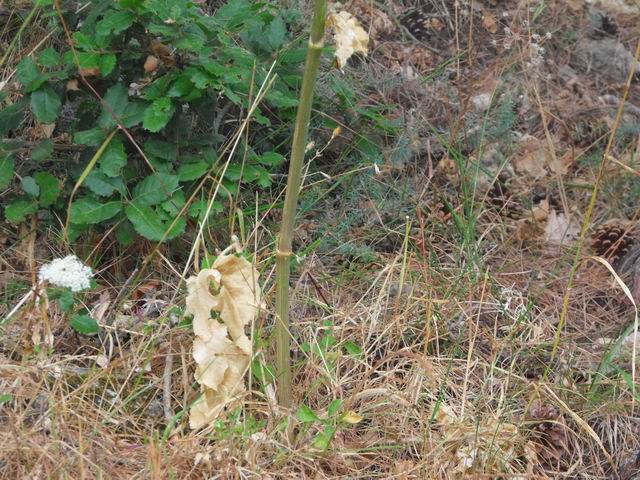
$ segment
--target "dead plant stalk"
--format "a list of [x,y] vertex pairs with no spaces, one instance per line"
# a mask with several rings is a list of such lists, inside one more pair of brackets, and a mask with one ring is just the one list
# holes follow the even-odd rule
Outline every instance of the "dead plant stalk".
[[293,137],[291,154],[283,213],[276,254],[276,332],[277,352],[278,400],[280,405],[287,408],[292,404],[291,390],[292,376],[290,361],[289,300],[290,259],[292,255],[292,239],[299,191],[301,186],[302,170],[307,141],[315,85],[322,51],[324,44],[324,34],[327,5],[327,0],[316,0],[314,6],[314,16],[305,64],[302,86]]

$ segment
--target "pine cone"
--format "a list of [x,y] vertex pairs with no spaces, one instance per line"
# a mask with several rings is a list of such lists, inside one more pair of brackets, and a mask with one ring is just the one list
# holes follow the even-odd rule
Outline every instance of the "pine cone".
[[621,261],[632,248],[636,241],[633,234],[632,227],[629,223],[616,220],[604,224],[597,228],[592,235],[592,247],[596,255],[601,256],[608,260],[616,270],[619,268]]
[[409,32],[413,36],[419,40],[422,40],[428,37],[431,19],[429,15],[424,11],[418,8],[402,18],[401,23]]

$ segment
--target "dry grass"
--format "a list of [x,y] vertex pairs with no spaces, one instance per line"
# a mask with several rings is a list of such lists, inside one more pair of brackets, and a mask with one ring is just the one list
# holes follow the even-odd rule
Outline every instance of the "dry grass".
[[[297,434],[288,440],[280,423],[287,417],[274,406],[272,392],[256,383],[215,430],[196,434],[187,431],[183,420],[172,426],[172,414],[182,412],[198,391],[193,385],[189,330],[173,326],[164,316],[142,320],[148,327],[128,338],[116,329],[102,339],[77,348],[78,352],[33,353],[4,358],[0,371],[0,391],[12,397],[2,408],[0,442],[2,478],[196,478],[216,474],[224,478],[263,476],[329,478],[460,478],[466,474],[529,478],[562,475],[584,478],[605,478],[639,446],[632,402],[627,386],[606,378],[593,393],[588,386],[603,352],[595,347],[598,339],[618,331],[621,321],[608,304],[598,310],[588,304],[597,294],[611,290],[601,271],[576,285],[567,329],[549,379],[540,381],[547,364],[562,296],[545,278],[532,280],[529,272],[540,268],[539,258],[522,256],[515,267],[502,263],[477,276],[446,268],[434,274],[415,251],[388,258],[388,264],[374,275],[336,291],[323,274],[321,257],[314,260],[313,275],[320,279],[327,306],[308,277],[300,277],[294,297],[295,340],[318,345],[329,332],[337,340],[322,356],[297,350],[294,398],[323,414],[333,399],[343,399],[344,408],[365,417],[360,424],[340,427],[328,451],[317,451],[310,445],[320,426],[305,427],[294,420]],[[29,344],[28,315],[14,322],[16,349]],[[362,346],[365,352],[358,358],[346,354],[343,345],[347,340]],[[104,368],[95,365],[96,355],[103,355],[113,347],[112,361]],[[256,353],[257,358],[273,358],[274,352],[268,346]],[[172,356],[169,391],[165,387],[168,356]],[[555,282],[566,281],[568,265],[556,274]],[[399,286],[403,260],[407,260],[403,287]],[[265,318],[256,331],[267,336]],[[54,324],[56,334],[64,326]],[[452,295],[449,286],[458,285]]]

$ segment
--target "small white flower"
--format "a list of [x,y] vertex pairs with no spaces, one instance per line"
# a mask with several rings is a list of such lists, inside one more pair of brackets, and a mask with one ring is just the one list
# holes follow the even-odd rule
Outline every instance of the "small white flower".
[[85,265],[74,255],[66,256],[68,257],[55,259],[51,262],[44,265],[40,268],[38,277],[40,281],[47,281],[51,284],[60,287],[65,287],[69,288],[74,292],[78,292],[90,288],[90,283],[93,276],[91,268]]

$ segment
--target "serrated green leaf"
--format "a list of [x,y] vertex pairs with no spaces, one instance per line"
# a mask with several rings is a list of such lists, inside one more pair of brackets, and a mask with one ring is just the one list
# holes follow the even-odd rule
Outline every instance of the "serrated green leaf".
[[329,447],[334,437],[336,430],[336,428],[330,425],[326,425],[323,431],[317,434],[312,444],[313,447],[320,450],[327,450]]
[[57,93],[49,86],[45,84],[45,86],[31,94],[31,108],[36,118],[39,122],[47,124],[52,123],[57,119],[61,108],[61,101]]
[[282,18],[278,15],[273,18],[268,27],[266,31],[266,38],[270,46],[272,51],[279,50],[277,49],[281,48],[284,42],[286,33],[286,26]]
[[182,190],[178,190],[169,200],[167,200],[161,203],[162,209],[171,217],[176,217],[180,212],[182,208],[186,203],[184,192]]
[[234,165],[229,165],[225,173],[225,178],[229,180],[234,182],[240,180],[241,176],[242,176],[243,170],[242,165],[236,164],[232,164]]
[[110,54],[105,54],[100,57],[99,64],[99,69],[102,77],[106,77],[112,72],[116,65],[117,59],[115,54],[109,53]]
[[74,143],[79,145],[96,146],[100,145],[104,140],[106,136],[105,132],[99,128],[93,128],[93,129],[75,132],[73,137]]
[[170,84],[174,81],[178,74],[174,70],[158,78],[150,85],[145,89],[143,95],[146,100],[155,100],[164,95],[168,88]]
[[147,158],[149,162],[155,171],[159,173],[168,174],[173,174],[173,167],[171,163],[163,159],[152,156],[148,156]]
[[9,222],[16,223],[20,223],[24,221],[28,215],[34,214],[37,210],[37,202],[33,200],[28,200],[20,199],[14,201],[5,207],[5,217]]
[[89,230],[90,225],[86,224],[73,224],[71,223],[67,225],[66,232],[68,238],[70,243],[75,243],[78,238],[79,238],[81,234]]
[[72,37],[76,48],[87,51],[96,50],[98,47],[92,37],[82,32],[77,31],[73,33]]
[[78,65],[83,69],[95,69],[100,67],[100,63],[101,55],[96,52],[77,52]]
[[272,183],[271,177],[268,171],[261,166],[257,165],[248,165],[246,175],[247,180],[256,183],[262,187],[265,188],[269,187]]
[[168,97],[162,97],[157,99],[145,110],[143,118],[143,127],[150,132],[158,132],[166,126],[175,111],[175,107]]
[[130,101],[127,106],[125,113],[121,117],[121,122],[124,127],[129,128],[137,125],[143,121],[144,112],[148,106],[145,102],[135,101]]
[[31,154],[31,158],[39,162],[44,160],[50,158],[54,148],[53,140],[49,139],[44,139],[32,150]]
[[74,300],[73,293],[70,288],[46,288],[48,300],[56,300],[63,312],[68,313],[73,309],[74,304]]
[[3,154],[5,155],[0,155],[0,190],[2,190],[9,186],[13,178],[15,167],[15,163],[12,157],[7,154]]
[[128,105],[128,89],[123,83],[119,82],[109,88],[104,96],[104,101],[110,107],[111,112],[106,108],[103,107],[101,114],[98,120],[98,125],[104,129],[110,129],[116,126],[116,122],[111,114],[122,120],[122,117],[126,114]]
[[48,76],[40,72],[34,60],[30,57],[26,57],[17,65],[16,69],[18,78],[22,84],[26,92],[31,92],[36,90],[42,86],[47,80]]
[[191,181],[201,177],[208,171],[209,167],[206,162],[202,161],[201,162],[189,163],[182,164],[178,167],[177,172],[178,177],[181,182]]
[[242,106],[243,102],[242,103],[242,98],[237,94],[230,88],[226,86],[225,85],[224,90],[225,96],[232,102],[237,105]]
[[62,57],[57,51],[52,48],[47,48],[41,52],[38,56],[38,62],[46,68],[55,68],[60,66],[62,62]]
[[[150,206],[133,201],[125,209],[128,218],[133,225],[137,233],[146,238],[153,241],[161,241],[172,222],[164,222],[159,214],[158,210]],[[169,240],[183,233],[186,224],[184,218],[180,218],[166,236],[165,240]]]
[[319,416],[309,407],[303,404],[302,403],[299,407],[296,415],[299,420],[304,423],[311,423],[320,420]]
[[166,94],[169,97],[176,98],[180,98],[184,101],[190,101],[200,97],[202,94],[201,88],[197,88],[189,75],[185,73],[179,77],[170,87]]
[[227,29],[232,30],[243,24],[246,20],[254,17],[254,12],[251,3],[246,0],[237,0],[225,3],[223,6],[216,11],[214,18],[216,22]]
[[0,110],[0,137],[6,136],[9,131],[17,129],[25,118],[24,111],[29,103],[28,99],[25,98]]
[[165,173],[156,172],[150,175],[138,183],[133,190],[133,197],[137,203],[149,205],[156,205],[171,197],[178,186],[179,181],[177,176]]
[[280,165],[285,162],[285,157],[279,153],[273,152],[267,152],[257,157],[258,162],[264,165],[275,167]]
[[144,149],[145,153],[149,156],[153,156],[171,162],[175,161],[177,158],[177,152],[176,145],[172,143],[155,139],[151,139],[144,144]]
[[189,76],[189,80],[194,84],[196,88],[201,90],[206,88],[216,82],[216,78],[212,76],[208,73],[196,68],[189,68],[185,73]]
[[37,198],[40,192],[40,189],[34,178],[30,176],[24,176],[21,181],[21,186],[23,191],[28,195],[34,198]]
[[48,172],[37,172],[34,177],[36,182],[40,189],[39,202],[40,206],[47,207],[55,203],[60,193],[61,189],[60,181],[55,176]]
[[79,333],[85,335],[96,335],[99,331],[99,325],[95,319],[88,315],[74,315],[71,319],[71,326]]
[[120,244],[126,247],[132,243],[135,239],[136,233],[132,224],[128,220],[124,220],[117,226],[115,234],[117,239]]
[[175,41],[175,44],[178,49],[196,52],[201,55],[207,55],[207,48],[204,46],[207,39],[203,31],[195,24],[188,24],[183,30],[183,35]]
[[0,397],[0,406],[1,406],[6,403],[10,402],[13,398],[14,397],[10,394],[1,394]]
[[112,33],[116,35],[129,28],[133,24],[135,17],[133,13],[122,10],[119,11],[115,10],[109,10],[104,14],[104,18],[96,23],[96,33],[101,36],[106,36]]
[[212,74],[217,77],[221,76],[225,73],[226,67],[221,63],[211,58],[204,58],[200,60],[200,66],[204,68],[208,72]]
[[119,0],[119,3],[122,7],[127,8],[137,9],[138,8],[142,5],[143,1],[144,0]]
[[95,224],[100,223],[113,217],[122,210],[122,201],[112,201],[103,203],[91,197],[83,197],[73,202],[71,206],[71,223],[78,224]]
[[276,90],[272,90],[267,94],[266,98],[267,102],[276,107],[282,108],[286,108],[295,107],[298,105],[298,100],[293,92],[286,92],[286,93]]
[[[204,215],[208,206],[208,202],[204,200],[198,200],[193,202],[189,208],[188,215],[191,217],[199,217],[199,221],[204,221]],[[223,205],[221,201],[215,200],[211,207],[210,215],[218,214],[222,213],[224,209]]]
[[116,190],[115,180],[121,180],[118,178],[113,178],[107,177],[101,170],[93,170],[86,178],[83,185],[97,195],[105,197],[111,196]]
[[100,170],[106,175],[110,177],[120,177],[122,168],[127,164],[127,156],[125,151],[123,142],[117,138],[113,138],[103,153],[99,161]]

